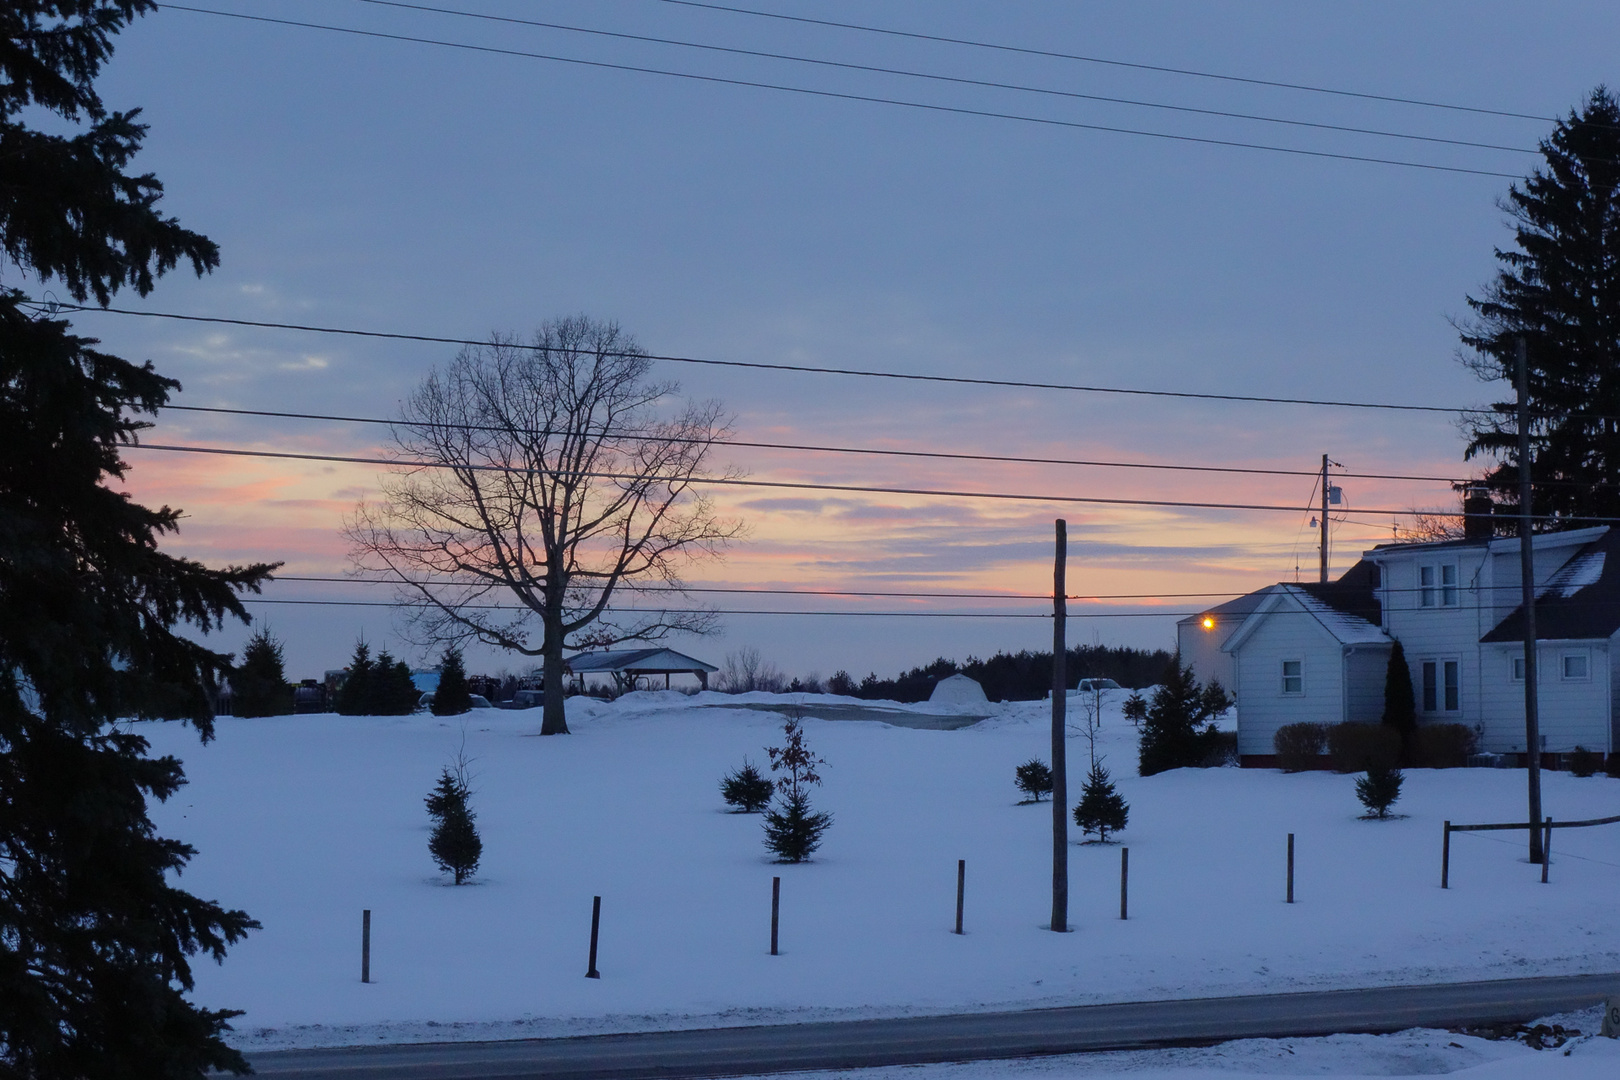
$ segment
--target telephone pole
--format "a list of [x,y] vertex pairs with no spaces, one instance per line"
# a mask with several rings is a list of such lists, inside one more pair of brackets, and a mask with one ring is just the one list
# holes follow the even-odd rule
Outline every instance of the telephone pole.
[[1521,541],[1521,583],[1524,618],[1524,665],[1526,758],[1528,781],[1529,834],[1529,861],[1535,865],[1543,862],[1540,756],[1534,566],[1532,544],[1532,491],[1527,347],[1524,335],[1517,338],[1517,392],[1518,459],[1520,488],[1519,534]]
[[1328,519],[1329,497],[1329,457],[1325,452],[1322,456],[1321,478],[1320,557],[1319,580],[1322,584],[1328,582],[1329,544],[1329,524]]
[[1059,518],[1056,522],[1053,611],[1054,618],[1051,751],[1052,755],[1052,778],[1053,846],[1051,931],[1067,932],[1068,893],[1066,751],[1066,521]]

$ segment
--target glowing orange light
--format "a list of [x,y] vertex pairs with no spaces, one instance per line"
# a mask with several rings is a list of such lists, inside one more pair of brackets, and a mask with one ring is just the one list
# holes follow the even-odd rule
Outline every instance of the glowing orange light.
[[1205,616],[1202,621],[1202,625],[1204,629],[1209,630],[1215,628],[1215,619],[1211,616]]

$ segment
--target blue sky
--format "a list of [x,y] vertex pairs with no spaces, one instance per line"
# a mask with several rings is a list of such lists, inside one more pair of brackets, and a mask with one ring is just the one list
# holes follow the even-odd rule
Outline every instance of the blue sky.
[[[654,353],[1157,388],[1469,405],[1493,398],[1455,359],[1454,318],[1493,273],[1492,249],[1510,239],[1497,203],[1510,180],[1180,142],[815,97],[164,10],[126,32],[103,84],[110,105],[143,107],[152,132],[139,164],[164,179],[167,210],[221,243],[223,266],[201,282],[172,274],[142,306],[155,310],[472,337],[577,312],[618,321]],[[740,0],[737,6],[1182,68],[1556,117],[1611,78],[1620,10],[1607,4],[957,3]],[[1304,515],[1106,510],[1076,506],[751,492],[722,500],[750,523],[751,539],[691,576],[716,583],[832,588],[1048,589],[1051,518],[1070,519],[1073,582],[1095,593],[1245,590],[1315,566]],[[745,437],[980,452],[1307,469],[1326,451],[1355,471],[1464,475],[1461,438],[1450,417],[1170,402],[1068,393],[890,385],[827,377],[669,367],[691,395],[724,399]],[[650,0],[446,0],[462,10],[1078,92],[1531,148],[1550,123],[1368,101],[814,27]],[[938,84],[334,0],[204,0],[203,7],[479,45],[1086,123],[1524,174],[1534,156]],[[183,381],[181,403],[383,415],[451,349],[92,315],[78,325]],[[283,557],[297,573],[342,572],[341,516],[376,486],[374,468],[211,461],[135,450],[134,492],[190,511],[176,549],[212,560]],[[735,451],[727,459],[759,478],[1302,505],[1311,480],[933,463]],[[1049,642],[1040,621],[729,618],[724,637],[685,646],[710,658],[749,643],[790,671],[889,671],[933,658]],[[229,421],[167,413],[153,441],[346,453],[376,448],[377,430],[288,421]],[[378,609],[265,607],[298,676],[337,666],[359,632],[408,653]],[[1355,517],[1354,508],[1447,505],[1445,486],[1349,479],[1335,566],[1388,532],[1389,517]],[[1076,640],[1168,645],[1170,619],[1076,620]],[[341,598],[357,590],[286,583],[273,596]]]

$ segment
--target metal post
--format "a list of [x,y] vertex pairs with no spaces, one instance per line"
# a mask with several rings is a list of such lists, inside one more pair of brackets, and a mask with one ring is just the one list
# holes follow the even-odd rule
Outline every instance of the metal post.
[[957,885],[955,933],[961,936],[964,932],[963,924],[965,891],[965,860],[959,860],[958,864]]
[[1287,879],[1286,902],[1292,905],[1295,901],[1294,879],[1295,851],[1295,836],[1292,832],[1287,837]]
[[1449,889],[1449,855],[1451,824],[1449,820],[1444,822],[1443,836],[1441,889]]
[[593,901],[593,907],[590,936],[588,968],[586,978],[600,979],[600,973],[597,967],[599,924],[600,925],[601,896],[594,896]]
[[362,983],[370,983],[371,921],[371,909],[364,909],[362,921]]
[[1129,851],[1128,847],[1121,847],[1121,854],[1120,912],[1120,920],[1126,920],[1128,916],[1128,857]]
[[780,901],[780,876],[773,877],[771,912],[770,954],[774,956],[778,954],[779,905]]
[[1320,556],[1319,581],[1325,584],[1328,580],[1329,524],[1328,520],[1329,504],[1329,455],[1323,454],[1322,458],[1321,487]]
[[1535,824],[1542,820],[1540,772],[1540,749],[1537,666],[1537,641],[1535,617],[1535,586],[1532,536],[1532,493],[1527,343],[1521,334],[1517,340],[1517,372],[1518,392],[1517,411],[1520,494],[1519,532],[1521,543],[1522,606],[1524,613],[1524,660],[1526,751],[1529,815],[1529,861],[1535,864],[1543,861],[1542,838]]
[[1053,602],[1054,606],[1052,713],[1052,777],[1053,845],[1051,930],[1066,933],[1068,904],[1066,746],[1066,521],[1058,518],[1056,525]]
[[1550,846],[1552,834],[1552,819],[1549,815],[1545,820],[1542,866],[1541,875],[1541,883],[1545,884],[1549,882]]

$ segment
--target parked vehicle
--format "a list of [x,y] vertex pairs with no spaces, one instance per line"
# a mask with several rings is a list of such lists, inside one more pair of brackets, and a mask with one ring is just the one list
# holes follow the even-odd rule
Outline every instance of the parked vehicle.
[[1107,678],[1089,678],[1080,680],[1077,688],[1078,692],[1088,692],[1093,693],[1105,690],[1114,690],[1121,689],[1120,685],[1114,680]]
[[510,701],[499,703],[498,708],[513,710],[523,710],[542,706],[544,699],[544,694],[542,690],[532,689],[518,689]]
[[[434,697],[434,692],[427,692],[422,695],[418,702],[417,711],[431,710]],[[490,708],[494,707],[487,698],[478,694],[470,694],[472,708]]]

